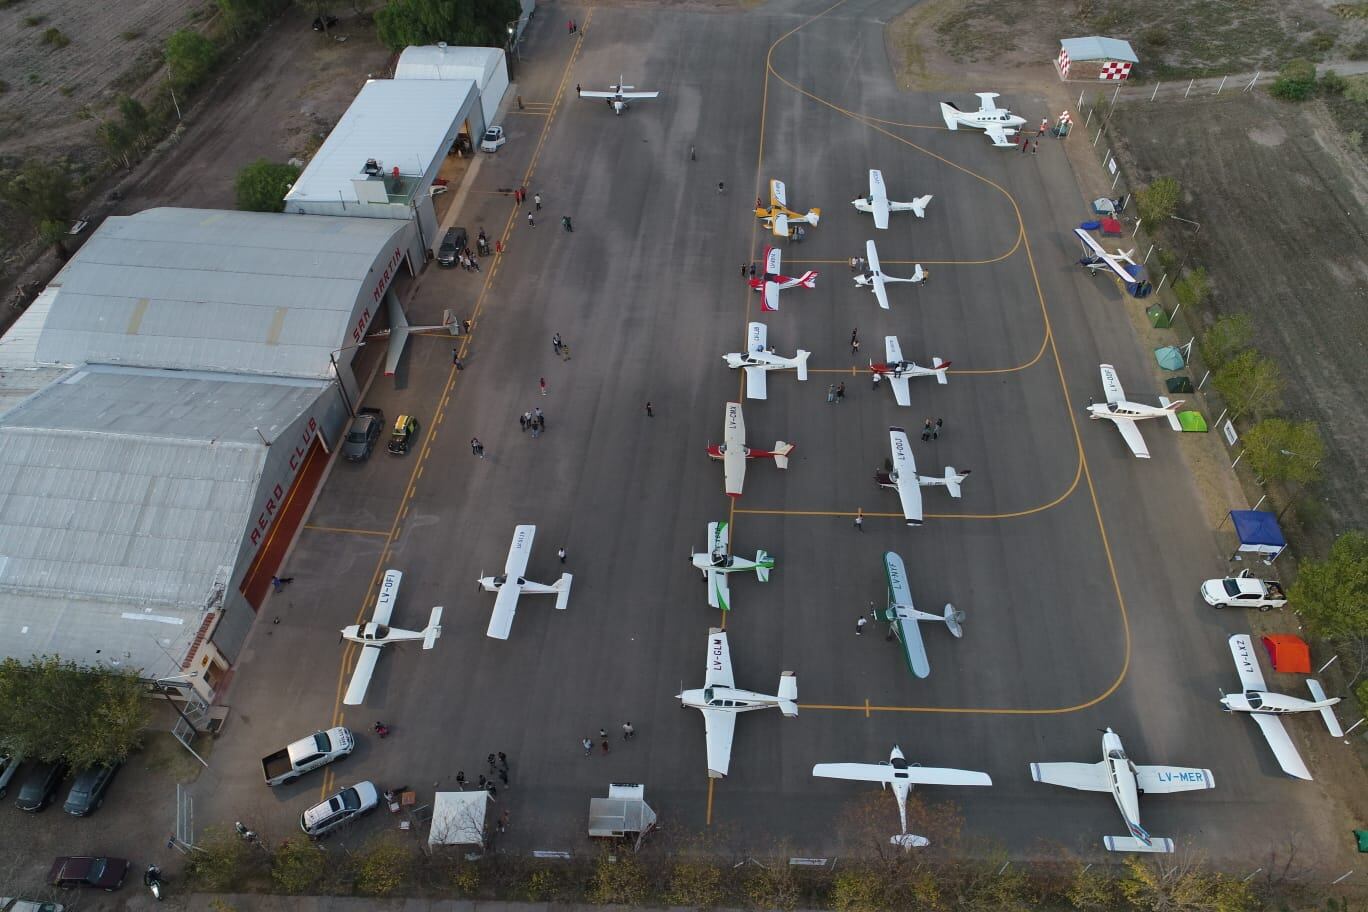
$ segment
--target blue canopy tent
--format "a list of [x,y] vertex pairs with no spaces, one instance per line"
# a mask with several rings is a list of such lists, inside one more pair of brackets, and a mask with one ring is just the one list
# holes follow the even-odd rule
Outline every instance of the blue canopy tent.
[[1271,563],[1286,548],[1286,542],[1275,515],[1268,512],[1252,510],[1231,511],[1229,515],[1233,523],[1240,545],[1232,560],[1240,560],[1242,553],[1255,553],[1263,555],[1264,563]]

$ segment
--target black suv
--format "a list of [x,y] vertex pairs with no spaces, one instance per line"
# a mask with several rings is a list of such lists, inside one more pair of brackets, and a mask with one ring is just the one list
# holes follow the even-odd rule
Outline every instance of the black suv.
[[41,811],[53,798],[59,785],[68,772],[68,766],[65,761],[60,761],[38,763],[30,768],[19,789],[15,804],[21,810],[32,812]]
[[468,247],[468,235],[466,229],[459,227],[452,227],[447,230],[439,247],[437,258],[440,267],[453,267],[457,265],[460,253]]
[[79,772],[75,778],[64,805],[64,809],[67,813],[77,816],[85,816],[91,814],[103,804],[106,791],[119,768],[120,764],[114,763],[94,766]]

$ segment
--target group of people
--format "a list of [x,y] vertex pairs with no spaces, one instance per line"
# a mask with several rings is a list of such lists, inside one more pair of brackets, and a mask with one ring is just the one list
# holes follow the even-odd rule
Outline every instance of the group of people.
[[541,409],[538,407],[533,410],[525,412],[519,417],[521,428],[524,432],[530,429],[534,438],[538,437],[545,428],[545,420],[544,415]]
[[[610,742],[606,728],[599,728],[598,733],[602,751],[605,755],[610,752]],[[633,740],[636,733],[632,723],[628,721],[621,725],[623,741]],[[588,737],[584,737],[580,743],[586,757],[592,755],[594,746],[594,741]]]

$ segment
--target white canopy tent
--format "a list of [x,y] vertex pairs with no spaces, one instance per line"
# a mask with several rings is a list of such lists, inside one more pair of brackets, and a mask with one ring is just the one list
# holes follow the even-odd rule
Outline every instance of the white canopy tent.
[[435,793],[428,846],[453,845],[483,845],[486,809],[490,799],[487,791],[439,792]]

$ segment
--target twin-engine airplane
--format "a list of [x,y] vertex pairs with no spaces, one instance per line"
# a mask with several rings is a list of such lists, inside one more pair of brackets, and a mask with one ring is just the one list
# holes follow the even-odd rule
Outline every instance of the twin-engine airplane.
[[945,486],[952,497],[961,498],[961,484],[972,471],[967,469],[961,473],[952,467],[946,467],[943,477],[918,475],[905,430],[893,425],[889,430],[893,468],[889,473],[876,469],[875,480],[879,486],[896,490],[899,494],[906,522],[910,526],[922,525],[924,519],[920,486]]
[[1094,274],[1103,269],[1108,269],[1124,282],[1133,284],[1138,278],[1125,270],[1125,265],[1137,265],[1133,258],[1136,250],[1124,251],[1118,249],[1115,254],[1108,253],[1097,240],[1082,228],[1075,228],[1074,233],[1082,240],[1085,257],[1079,262]]
[[889,760],[878,763],[827,763],[814,765],[812,775],[818,777],[880,783],[882,788],[891,788],[899,806],[901,833],[890,838],[890,843],[906,848],[927,846],[930,842],[925,837],[907,833],[906,801],[913,785],[992,786],[992,781],[988,773],[948,768],[935,768],[909,764],[899,746],[894,744]]
[[1166,417],[1174,431],[1182,429],[1175,412],[1185,401],[1170,402],[1164,397],[1160,397],[1161,406],[1153,406],[1127,401],[1115,368],[1109,364],[1101,364],[1100,369],[1107,403],[1089,403],[1088,410],[1090,418],[1110,420],[1116,425],[1126,443],[1137,458],[1149,458],[1149,451],[1142,435],[1136,425],[1137,420]]
[[1138,794],[1143,793],[1170,793],[1214,788],[1214,779],[1209,769],[1166,766],[1137,766],[1127,758],[1118,735],[1108,727],[1103,736],[1103,760],[1097,764],[1074,763],[1033,763],[1030,767],[1034,781],[1085,791],[1108,792],[1112,794],[1129,830],[1129,837],[1109,836],[1103,838],[1104,846],[1111,851],[1170,853],[1175,849],[1172,839],[1151,836],[1139,825]]
[[709,445],[707,451],[710,458],[722,460],[724,464],[724,477],[725,493],[734,498],[741,496],[744,482],[746,459],[772,458],[779,469],[787,469],[788,457],[796,445],[781,440],[776,442],[774,449],[769,451],[753,449],[745,446],[745,426],[741,403],[728,401],[725,408],[724,431],[724,443],[720,445]]
[[805,223],[815,227],[820,220],[820,208],[812,208],[805,215],[787,208],[785,185],[781,180],[774,179],[770,180],[770,207],[757,206],[755,214],[776,237],[790,238],[791,226],[800,223]]
[[943,622],[955,638],[962,638],[964,613],[946,603],[943,616],[915,609],[912,601],[905,567],[900,555],[893,552],[885,552],[884,560],[888,590],[888,604],[886,609],[875,612],[876,616],[890,624],[890,628],[902,647],[908,668],[916,677],[926,679],[930,673],[929,661],[919,627],[919,621]]
[[881,377],[892,388],[897,405],[906,407],[910,405],[909,377],[935,376],[939,384],[944,385],[948,383],[946,372],[951,363],[938,357],[933,358],[931,368],[923,367],[903,358],[897,335],[885,336],[886,360],[882,363],[870,362],[871,373]]
[[870,287],[881,308],[886,310],[890,309],[885,283],[905,282],[910,283],[920,283],[925,277],[925,272],[920,264],[915,265],[913,276],[909,278],[902,278],[885,275],[881,270],[875,243],[872,239],[867,241],[867,270],[853,278],[859,287]]
[[788,277],[780,274],[781,266],[781,250],[771,247],[765,247],[765,271],[763,276],[749,279],[751,289],[762,293],[762,310],[774,312],[779,310],[779,291],[799,286],[810,289],[814,288],[818,272],[810,270],[797,277]]
[[997,107],[995,99],[999,97],[998,93],[975,93],[980,100],[980,108],[974,112],[964,112],[951,102],[940,102],[940,108],[947,128],[954,131],[961,125],[984,130],[996,147],[1013,147],[1014,143],[1007,138],[1017,133],[1019,128],[1025,125],[1025,118],[1013,114],[1009,110]]
[[395,570],[387,570],[382,580],[371,622],[363,625],[350,625],[341,630],[342,639],[361,644],[362,648],[343,700],[344,705],[359,705],[363,702],[382,648],[393,643],[422,640],[424,650],[432,649],[442,630],[440,623],[443,609],[439,606],[432,609],[429,624],[423,631],[413,631],[388,627],[402,579],[402,572]]
[[925,218],[925,209],[934,196],[928,195],[918,197],[910,202],[889,201],[881,171],[872,169],[869,172],[869,192],[867,196],[853,200],[852,204],[858,211],[872,213],[876,229],[887,229],[890,212],[912,211],[918,219]]
[[1223,695],[1221,702],[1228,711],[1249,713],[1261,730],[1281,767],[1288,775],[1305,780],[1313,778],[1278,716],[1282,714],[1315,711],[1319,712],[1330,733],[1337,738],[1343,737],[1343,732],[1332,708],[1340,698],[1328,698],[1319,681],[1308,678],[1307,684],[1314,700],[1308,700],[1268,691],[1249,635],[1234,635],[1228,640],[1242,686],[1243,693]]
[[660,92],[640,92],[630,91],[635,87],[623,84],[623,79],[620,75],[620,83],[610,86],[611,92],[589,91],[582,90],[578,92],[580,98],[606,99],[617,115],[621,115],[628,107],[628,100],[654,99],[659,96]]
[[480,577],[477,584],[487,591],[498,592],[487,632],[488,637],[506,640],[509,636],[521,593],[556,595],[555,609],[562,610],[567,609],[573,578],[571,573],[563,573],[556,583],[549,585],[529,581],[523,577],[529,560],[536,529],[534,525],[517,525],[515,529],[503,574],[499,576]]
[[800,348],[793,358],[786,358],[770,352],[767,347],[767,328],[765,324],[754,322],[748,325],[747,352],[722,355],[729,368],[745,370],[746,378],[746,398],[763,400],[767,398],[767,372],[774,370],[796,370],[798,381],[806,381],[808,377],[807,363],[811,353]]
[[767,582],[776,562],[774,557],[762,549],[758,550],[754,561],[729,554],[729,524],[725,522],[710,522],[708,528],[709,551],[691,553],[691,563],[702,572],[708,588],[708,602],[711,607],[727,611],[731,606],[727,573],[755,572],[760,582]]
[[724,778],[728,772],[736,717],[739,713],[768,708],[778,708],[787,718],[798,716],[796,675],[791,671],[782,671],[777,695],[766,695],[735,688],[726,631],[713,627],[709,633],[707,668],[703,689],[685,690],[677,696],[683,706],[699,709],[704,715],[707,750],[708,775],[712,778]]

